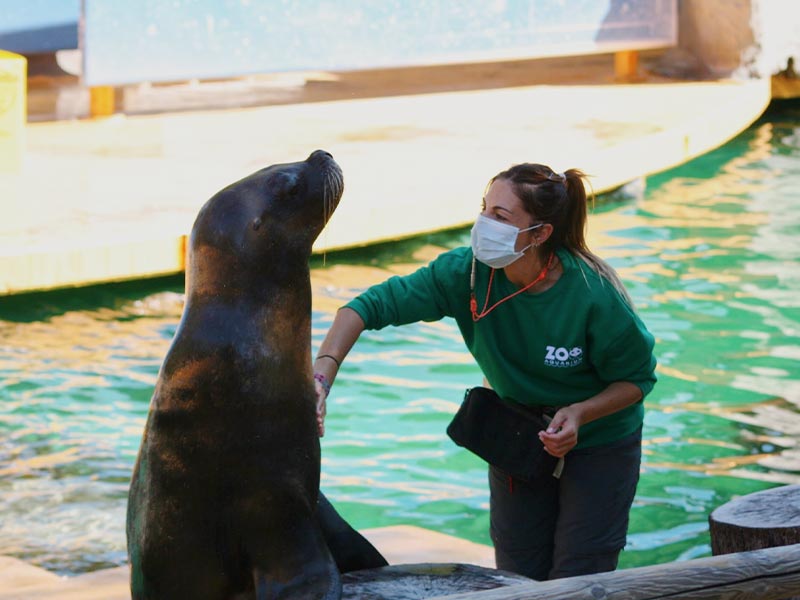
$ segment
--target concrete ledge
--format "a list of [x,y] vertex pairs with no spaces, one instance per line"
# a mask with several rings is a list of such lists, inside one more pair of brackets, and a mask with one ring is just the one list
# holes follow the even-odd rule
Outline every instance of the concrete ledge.
[[18,594],[29,588],[56,586],[61,579],[55,574],[12,557],[0,556],[0,598],[6,593]]
[[170,238],[142,239],[128,242],[109,240],[104,243],[94,240],[81,240],[64,247],[53,245],[30,248],[8,249],[0,255],[0,295],[16,293],[21,291],[44,290],[125,280],[135,278],[145,278],[179,273],[185,269],[185,236],[181,235]]
[[519,161],[545,162],[558,171],[577,166],[591,175],[595,192],[603,192],[686,161],[727,142],[757,119],[770,102],[770,80],[618,85],[533,86],[261,107],[248,109],[28,124],[25,163],[18,173],[0,174],[0,191],[7,217],[0,225],[0,295],[145,277],[181,271],[182,244],[201,205],[219,189],[268,164],[301,160],[318,147],[332,152],[345,173],[345,193],[339,208],[314,248],[318,252],[355,247],[470,224],[479,210],[481,194],[489,177]]
[[[63,578],[10,557],[0,557],[0,600],[130,600],[128,566],[104,570],[69,578]],[[395,526],[383,528],[368,529],[361,532],[386,558],[390,564],[409,564],[431,562],[455,562],[494,568],[493,548],[436,532],[412,526]]]

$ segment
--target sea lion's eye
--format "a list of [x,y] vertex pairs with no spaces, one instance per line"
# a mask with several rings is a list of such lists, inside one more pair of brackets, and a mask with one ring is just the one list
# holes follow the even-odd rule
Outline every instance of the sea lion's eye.
[[287,190],[287,194],[290,196],[295,196],[298,192],[300,187],[300,183],[299,180],[295,179],[296,180],[292,181]]
[[281,180],[276,182],[279,186],[280,192],[282,196],[289,197],[295,196],[298,193],[300,185],[300,178],[295,175],[281,173]]

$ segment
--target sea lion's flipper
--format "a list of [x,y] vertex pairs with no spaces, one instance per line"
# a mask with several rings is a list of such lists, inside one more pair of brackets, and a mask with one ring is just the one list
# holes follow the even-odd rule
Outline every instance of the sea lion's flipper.
[[[294,538],[282,534],[279,538],[286,542],[279,548],[272,546],[270,538],[264,538],[267,543],[261,546],[251,546],[253,564],[252,571],[256,600],[340,600],[342,591],[341,577],[336,564],[326,544],[324,537],[313,519],[307,518],[290,523]],[[281,526],[272,526],[271,531],[279,531]]]
[[322,533],[340,572],[345,573],[357,570],[382,567],[388,565],[387,561],[371,543],[347,523],[338,513],[320,490],[317,511],[317,517]]
[[253,574],[256,600],[274,600],[281,599],[304,600],[312,598],[322,600],[340,600],[342,591],[341,580],[336,569],[332,568],[328,572],[329,577],[323,578],[316,578],[313,572],[304,572],[298,577],[286,584],[279,582],[269,573],[256,569]]

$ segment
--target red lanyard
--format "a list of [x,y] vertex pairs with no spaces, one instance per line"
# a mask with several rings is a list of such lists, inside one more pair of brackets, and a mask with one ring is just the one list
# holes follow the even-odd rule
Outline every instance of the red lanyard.
[[552,265],[554,258],[554,253],[551,253],[546,264],[534,280],[522,288],[500,300],[487,309],[494,275],[496,269],[492,268],[490,275],[485,302],[483,307],[480,313],[477,312],[477,302],[474,290],[475,286],[475,272],[476,262],[473,256],[470,284],[470,308],[474,323],[486,316],[499,305],[519,294],[526,291],[538,283],[545,279]]

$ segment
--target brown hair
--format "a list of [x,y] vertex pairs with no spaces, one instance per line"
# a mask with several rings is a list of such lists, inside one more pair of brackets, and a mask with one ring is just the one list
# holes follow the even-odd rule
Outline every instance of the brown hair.
[[587,263],[589,267],[604,279],[609,281],[631,307],[633,304],[615,269],[591,251],[586,244],[585,235],[587,224],[587,204],[593,194],[587,196],[588,178],[580,169],[569,169],[563,173],[557,173],[545,165],[530,163],[523,163],[515,165],[492,178],[489,185],[496,180],[508,181],[527,212],[538,221],[552,224],[553,232],[541,247],[546,254],[560,248],[564,248]]

